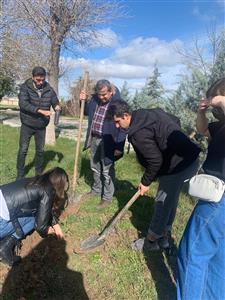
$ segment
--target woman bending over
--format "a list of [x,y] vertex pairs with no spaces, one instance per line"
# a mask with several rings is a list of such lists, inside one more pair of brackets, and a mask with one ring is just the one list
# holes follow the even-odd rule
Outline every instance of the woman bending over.
[[32,178],[25,178],[0,186],[0,260],[4,263],[11,266],[20,261],[20,257],[15,255],[15,246],[23,239],[35,229],[41,237],[45,237],[50,234],[54,234],[59,238],[63,238],[63,234],[59,224],[58,223],[57,212],[64,208],[65,202],[65,192],[68,188],[69,183],[67,173],[61,168],[57,167],[41,175],[36,176]]

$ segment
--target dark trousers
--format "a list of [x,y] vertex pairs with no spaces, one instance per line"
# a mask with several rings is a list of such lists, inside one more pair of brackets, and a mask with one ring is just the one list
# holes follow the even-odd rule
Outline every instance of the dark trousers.
[[198,160],[196,160],[184,170],[178,173],[165,175],[159,177],[159,185],[157,193],[155,200],[154,211],[148,232],[152,235],[157,239],[163,236],[163,234],[167,232],[172,230],[172,225],[174,221],[178,204],[179,197],[184,181],[190,178],[195,175],[198,169],[198,164],[199,166]]
[[36,175],[42,173],[42,164],[43,150],[45,142],[45,135],[46,129],[37,129],[29,127],[23,124],[22,124],[20,132],[19,151],[18,150],[17,161],[17,179],[24,177],[24,170],[25,160],[29,145],[31,137],[34,136],[35,142],[35,169]]

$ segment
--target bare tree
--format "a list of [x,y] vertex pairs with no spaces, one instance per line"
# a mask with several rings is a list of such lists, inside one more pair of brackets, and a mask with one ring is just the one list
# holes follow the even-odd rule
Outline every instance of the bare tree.
[[218,56],[220,53],[224,43],[225,32],[224,30],[220,31],[216,30],[214,26],[207,30],[207,37],[202,40],[199,38],[194,38],[191,46],[187,48],[188,47],[178,48],[175,50],[180,54],[184,64],[191,69],[199,69],[204,76],[209,77],[211,72],[218,60]]
[[[84,85],[84,81],[83,78],[79,77],[78,79],[70,89],[71,93],[70,93],[72,97],[67,106],[67,112],[73,116],[74,116],[78,117],[80,114],[80,101],[79,101],[81,89],[82,89]],[[96,81],[89,79],[87,87],[87,91],[90,96],[94,91],[94,87],[96,83]]]
[[[46,45],[49,45],[50,52],[45,56],[48,57],[48,78],[52,87],[58,92],[59,68],[59,60],[61,51],[63,47],[73,48],[78,51],[80,47],[87,47],[93,44],[99,37],[98,32],[99,26],[110,22],[116,18],[123,16],[124,13],[120,2],[111,0],[98,1],[90,0],[15,0],[6,2],[3,10],[7,18],[8,25],[12,30],[17,28],[17,33],[27,33],[37,37],[40,40],[46,37]],[[46,142],[51,144],[55,143],[54,126]],[[49,126],[52,127],[51,121]]]
[[34,66],[38,65],[42,65],[46,66],[48,62],[47,58],[48,48],[43,41],[40,45],[40,41],[33,35],[25,34],[21,35],[17,35],[8,29],[5,33],[1,43],[1,58],[0,62],[1,64],[1,68],[4,72],[6,74],[18,82],[21,82],[31,76],[31,72]]

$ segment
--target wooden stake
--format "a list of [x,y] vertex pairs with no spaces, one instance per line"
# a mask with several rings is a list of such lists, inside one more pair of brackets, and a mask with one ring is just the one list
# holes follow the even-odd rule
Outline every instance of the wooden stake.
[[[77,140],[76,146],[75,157],[74,167],[73,182],[72,189],[74,193],[76,187],[78,174],[78,165],[80,149],[80,144],[82,132],[82,127],[84,112],[85,102],[83,99],[81,102],[80,115],[79,124],[79,128]],[[87,92],[87,88],[89,76],[89,73],[86,71],[84,75],[84,84],[83,89],[86,93]]]

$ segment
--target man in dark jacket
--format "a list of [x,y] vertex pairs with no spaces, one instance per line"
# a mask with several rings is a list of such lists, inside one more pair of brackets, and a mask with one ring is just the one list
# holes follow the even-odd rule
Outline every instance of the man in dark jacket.
[[46,72],[44,68],[40,67],[35,67],[32,72],[32,77],[24,82],[21,86],[19,94],[20,118],[22,123],[20,133],[19,149],[17,159],[17,179],[24,177],[24,170],[25,160],[31,137],[34,136],[35,142],[35,170],[37,175],[42,173],[42,158],[45,139],[46,126],[48,125],[50,118],[51,113],[50,111],[51,105],[56,112],[60,110],[59,102],[56,94],[52,88],[45,80],[46,76]]
[[132,112],[126,102],[120,100],[114,102],[107,113],[113,118],[115,123],[118,128],[128,129],[128,139],[131,143],[136,153],[138,160],[145,169],[143,176],[139,185],[140,194],[143,195],[148,192],[151,184],[157,177],[159,180],[159,185],[155,201],[154,213],[151,221],[146,239],[139,239],[133,245],[134,250],[139,250],[145,247],[150,250],[155,250],[169,247],[168,239],[168,235],[171,231],[176,212],[179,195],[184,181],[196,173],[198,166],[198,156],[201,149],[195,144],[181,131],[179,119],[172,115],[165,112],[161,109],[140,109]]
[[[88,117],[88,126],[84,150],[90,147],[91,153],[91,168],[93,172],[93,178],[94,180],[91,191],[88,196],[96,195],[101,197],[101,201],[97,207],[98,208],[105,208],[112,200],[114,192],[114,161],[122,156],[126,135],[125,131],[117,128],[112,120],[106,120],[106,113],[109,108],[116,99],[120,98],[119,90],[108,81],[103,79],[98,81],[95,87],[95,92],[90,101],[85,103],[85,113]],[[80,101],[87,101],[88,96],[83,90],[80,95]]]

